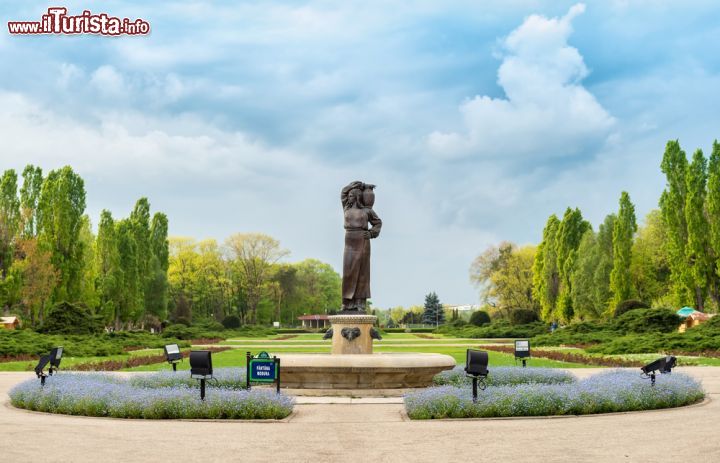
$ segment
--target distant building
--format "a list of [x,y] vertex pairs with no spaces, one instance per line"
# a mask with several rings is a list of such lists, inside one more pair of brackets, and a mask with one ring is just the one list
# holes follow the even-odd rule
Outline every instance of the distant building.
[[12,330],[19,328],[20,323],[18,318],[14,316],[10,316],[6,317],[0,317],[0,328]]
[[326,328],[330,326],[328,315],[303,315],[296,318],[301,322],[303,328],[316,329]]
[[480,305],[466,304],[464,305],[445,305],[444,308],[452,310],[456,310],[459,312],[464,312],[468,311],[470,312],[478,310],[480,310],[482,306]]
[[685,317],[678,330],[681,333],[685,332],[688,329],[699,325],[709,320],[713,316],[702,312],[694,311]]

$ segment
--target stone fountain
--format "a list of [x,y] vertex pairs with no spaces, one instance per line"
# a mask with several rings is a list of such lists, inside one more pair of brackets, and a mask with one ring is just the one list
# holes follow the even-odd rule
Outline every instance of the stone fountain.
[[366,306],[370,293],[370,240],[379,237],[382,222],[373,209],[375,198],[374,190],[375,186],[356,181],[343,188],[341,194],[344,216],[345,240],[342,289],[343,304],[341,313],[328,317],[333,327],[325,334],[325,339],[332,339],[331,355],[321,354],[281,354],[282,383],[284,387],[303,389],[389,389],[425,387],[431,385],[433,376],[440,372],[455,367],[455,362],[452,357],[440,354],[402,353],[373,353],[373,340],[380,340],[381,336],[374,326],[378,317],[366,314]]

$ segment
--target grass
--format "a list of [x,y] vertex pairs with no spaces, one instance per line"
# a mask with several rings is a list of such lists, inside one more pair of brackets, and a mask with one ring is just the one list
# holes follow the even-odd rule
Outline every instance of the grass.
[[[578,353],[590,357],[619,358],[617,359],[636,361],[648,363],[664,355],[659,353],[639,354],[623,354],[607,355],[595,353],[590,353],[581,348],[571,347],[541,347],[536,350],[559,351]],[[720,358],[699,356],[677,355],[678,366],[720,366]]]
[[[110,360],[122,360],[137,356],[146,356],[162,354],[163,349],[141,349],[122,354],[106,356],[80,357],[63,357],[61,363],[61,370],[69,369],[73,366],[78,364],[90,362],[100,362]],[[37,361],[14,361],[0,363],[0,372],[32,371],[37,364]]]

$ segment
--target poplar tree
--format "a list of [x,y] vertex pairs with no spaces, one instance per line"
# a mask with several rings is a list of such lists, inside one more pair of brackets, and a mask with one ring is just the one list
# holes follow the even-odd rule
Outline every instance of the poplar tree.
[[705,300],[707,296],[710,277],[711,262],[709,252],[709,225],[704,211],[707,179],[707,162],[702,151],[698,149],[693,155],[692,161],[687,170],[686,175],[687,194],[685,205],[685,215],[687,226],[686,264],[696,309],[703,311],[705,307]]
[[709,162],[708,169],[706,208],[708,216],[709,236],[710,246],[712,250],[710,267],[713,274],[713,282],[712,289],[716,303],[720,302],[717,297],[720,291],[718,279],[720,276],[720,143],[715,139]]
[[541,309],[541,319],[548,321],[553,319],[553,313],[558,293],[558,287],[559,281],[558,277],[556,243],[557,232],[560,225],[560,221],[556,215],[552,214],[548,219],[544,228],[542,241],[538,247],[533,266],[533,296],[540,305]]
[[146,311],[162,320],[167,315],[168,295],[168,279],[167,277],[169,262],[168,220],[166,215],[162,213],[156,213],[153,217],[150,229],[149,250],[150,257],[148,267],[148,275],[147,284],[145,290],[145,305]]
[[597,318],[601,312],[597,310],[595,295],[595,287],[594,276],[600,260],[600,253],[596,235],[591,228],[585,232],[578,248],[578,257],[572,277],[572,305],[575,311],[576,315],[583,319],[590,319]]
[[614,225],[617,218],[615,214],[610,214],[605,217],[604,222],[600,224],[597,237],[599,257],[597,266],[594,276],[595,302],[596,310],[602,313],[609,307],[612,296],[610,289],[610,276],[613,266],[613,237]]
[[139,263],[138,248],[135,238],[132,221],[128,219],[124,219],[116,222],[116,230],[118,245],[119,262],[121,270],[119,311],[119,317],[120,321],[125,322],[130,321],[136,318],[141,310],[140,306],[142,302],[141,293],[141,283],[139,279]]
[[129,219],[131,225],[133,237],[136,247],[137,270],[138,290],[138,298],[143,302],[136,308],[141,312],[136,314],[134,318],[142,318],[145,310],[145,296],[150,278],[151,253],[150,246],[151,233],[150,226],[150,205],[147,198],[143,197],[137,201]]
[[679,143],[676,139],[667,143],[660,170],[666,175],[667,185],[661,196],[659,203],[667,233],[669,262],[671,273],[670,278],[672,295],[676,304],[681,306],[693,300],[692,279],[686,263],[686,250],[688,239],[687,221],[685,211],[687,195],[686,173],[688,169],[688,164],[685,152],[681,150]]
[[101,215],[95,249],[95,261],[97,277],[97,289],[100,300],[100,308],[114,324],[117,330],[120,326],[120,310],[121,298],[120,294],[122,278],[115,221],[109,211],[103,210]]
[[572,276],[577,256],[577,250],[583,235],[590,228],[590,224],[582,218],[581,210],[567,208],[562,221],[559,226],[556,239],[557,265],[559,285],[558,295],[556,303],[555,316],[559,319],[568,322],[573,318],[572,295]]
[[14,248],[20,225],[20,203],[17,194],[17,173],[13,170],[6,170],[0,179],[0,282],[3,284],[13,260]]
[[27,239],[37,236],[37,212],[39,199],[43,181],[42,170],[40,167],[36,167],[32,165],[27,165],[22,173],[23,183],[20,192],[20,211],[22,223],[22,238]]
[[619,212],[614,224],[612,240],[613,258],[612,260],[613,264],[610,276],[610,290],[612,294],[612,299],[610,311],[612,314],[616,306],[621,302],[631,298],[633,291],[631,281],[630,267],[631,265],[631,253],[634,235],[637,230],[636,218],[633,205],[627,192],[623,191],[620,198],[619,205]]

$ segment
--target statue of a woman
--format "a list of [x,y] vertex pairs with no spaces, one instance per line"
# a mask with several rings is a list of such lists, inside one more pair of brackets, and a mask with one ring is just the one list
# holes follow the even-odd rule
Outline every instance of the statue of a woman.
[[[365,184],[356,180],[343,188],[341,194],[341,200],[344,212],[345,243],[343,260],[342,303],[342,311],[353,311],[364,312],[367,299],[371,297],[370,288],[370,239],[375,238],[379,235],[382,222],[372,208],[374,201],[374,191],[375,185]],[[369,223],[372,227],[367,229]]]

